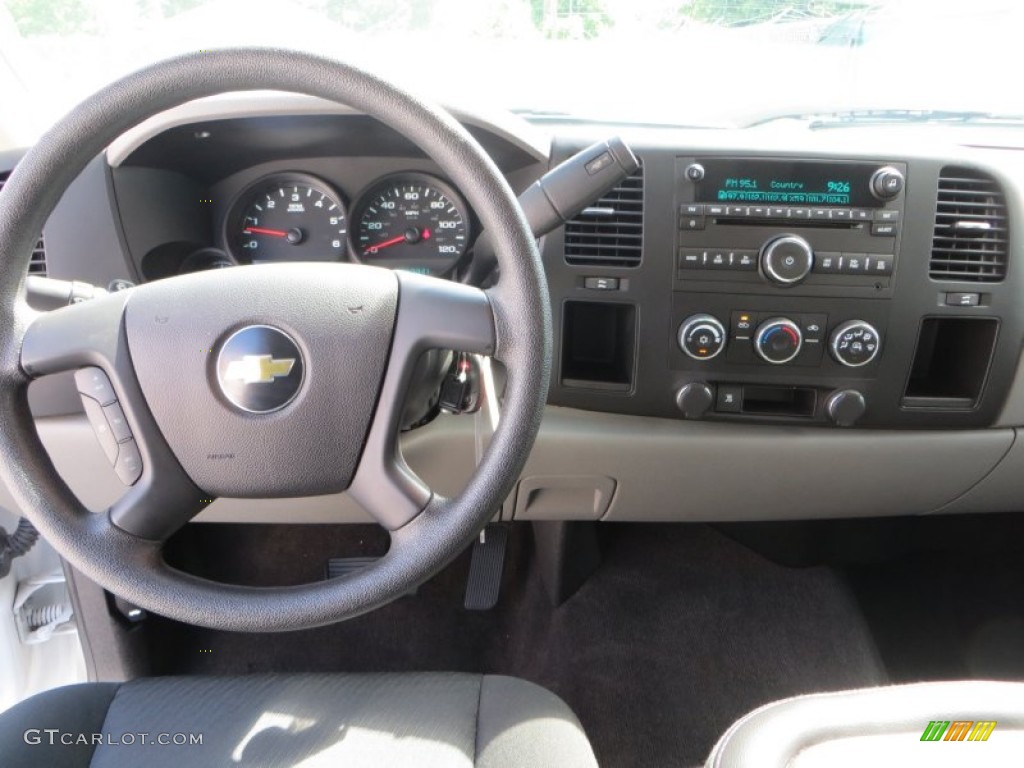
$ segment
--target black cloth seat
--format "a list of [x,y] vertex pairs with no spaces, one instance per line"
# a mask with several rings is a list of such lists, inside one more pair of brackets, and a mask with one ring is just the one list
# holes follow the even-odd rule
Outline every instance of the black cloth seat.
[[563,701],[543,688],[516,678],[452,673],[259,675],[234,677],[175,677],[70,686],[38,694],[0,714],[0,764],[6,767],[88,768],[199,768],[203,766],[339,766],[359,768],[482,766],[488,768],[555,766],[562,768],[594,768],[597,763],[579,721]]

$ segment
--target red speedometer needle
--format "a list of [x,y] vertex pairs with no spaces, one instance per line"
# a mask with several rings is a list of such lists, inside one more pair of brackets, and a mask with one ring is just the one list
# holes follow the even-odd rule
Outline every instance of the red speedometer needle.
[[364,251],[364,255],[376,254],[380,250],[397,244],[403,242],[407,239],[405,235],[399,235],[375,245]]
[[271,229],[258,227],[247,227],[242,231],[246,234],[259,234],[280,237],[287,237],[288,232],[284,230]]

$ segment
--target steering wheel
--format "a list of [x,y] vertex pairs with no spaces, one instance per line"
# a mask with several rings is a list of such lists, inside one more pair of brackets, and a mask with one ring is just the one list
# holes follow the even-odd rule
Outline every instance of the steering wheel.
[[[237,49],[189,55],[159,63],[110,85],[75,108],[24,155],[0,196],[0,474],[20,507],[59,553],[94,582],[140,606],[179,621],[231,631],[278,631],[314,627],[353,617],[388,603],[436,573],[471,542],[511,491],[535,439],[548,389],[552,332],[546,282],[537,247],[509,185],[479,145],[449,114],[354,66],[315,56],[276,49]],[[295,264],[240,267],[167,279],[48,313],[35,313],[25,302],[24,281],[33,244],[62,193],[90,160],[126,130],[152,115],[193,99],[225,92],[262,89],[296,92],[347,104],[400,131],[430,156],[463,192],[496,242],[500,281],[487,291],[442,280],[353,264]],[[347,491],[390,533],[390,549],[377,563],[346,577],[296,586],[257,588],[212,582],[171,568],[161,555],[165,540],[217,496],[267,499]],[[435,348],[491,355],[509,368],[500,424],[466,488],[454,499],[435,494],[403,463],[397,443],[402,406],[418,356]],[[32,378],[73,370],[80,389],[99,406],[116,398],[132,437],[121,479],[134,480],[124,496],[103,514],[88,511],[57,474],[37,435],[26,394]]]

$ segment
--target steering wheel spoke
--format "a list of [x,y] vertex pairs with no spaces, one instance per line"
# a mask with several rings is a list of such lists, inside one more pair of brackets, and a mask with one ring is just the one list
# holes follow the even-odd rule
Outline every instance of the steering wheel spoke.
[[206,502],[206,497],[184,472],[161,434],[146,405],[131,363],[124,331],[123,319],[129,292],[120,292],[102,298],[37,315],[25,331],[21,352],[21,367],[30,378],[76,370],[76,381],[87,413],[97,431],[103,430],[99,437],[118,476],[127,487],[127,493],[109,509],[110,521],[127,533],[146,540],[163,541],[198,513]]
[[101,298],[36,315],[25,331],[22,343],[20,360],[22,368],[29,377],[34,378],[90,366],[98,366],[109,372],[131,370],[123,337],[123,317],[129,292],[118,292]]
[[401,454],[398,441],[400,421],[407,394],[417,362],[422,354],[432,349],[442,349],[486,355],[494,354],[496,340],[494,318],[489,298],[483,290],[452,282],[410,273],[399,273],[399,305],[390,355],[376,413],[371,425],[358,470],[349,489],[350,494],[384,527],[393,530],[400,528],[416,517],[427,505],[433,494],[422,480],[408,467]]

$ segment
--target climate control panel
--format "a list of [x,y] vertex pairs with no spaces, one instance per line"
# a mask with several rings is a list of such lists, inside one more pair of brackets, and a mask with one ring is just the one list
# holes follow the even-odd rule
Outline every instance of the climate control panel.
[[698,313],[687,317],[680,323],[677,334],[678,348],[691,359],[701,362],[713,360],[727,350],[726,359],[737,364],[753,364],[818,366],[823,360],[823,343],[826,339],[831,359],[845,368],[861,368],[874,362],[881,353],[882,337],[876,327],[866,320],[855,318],[834,323],[829,334],[829,318],[827,314],[795,314],[791,316],[764,311],[734,310],[730,314],[730,332],[726,332],[724,323],[711,313]]

